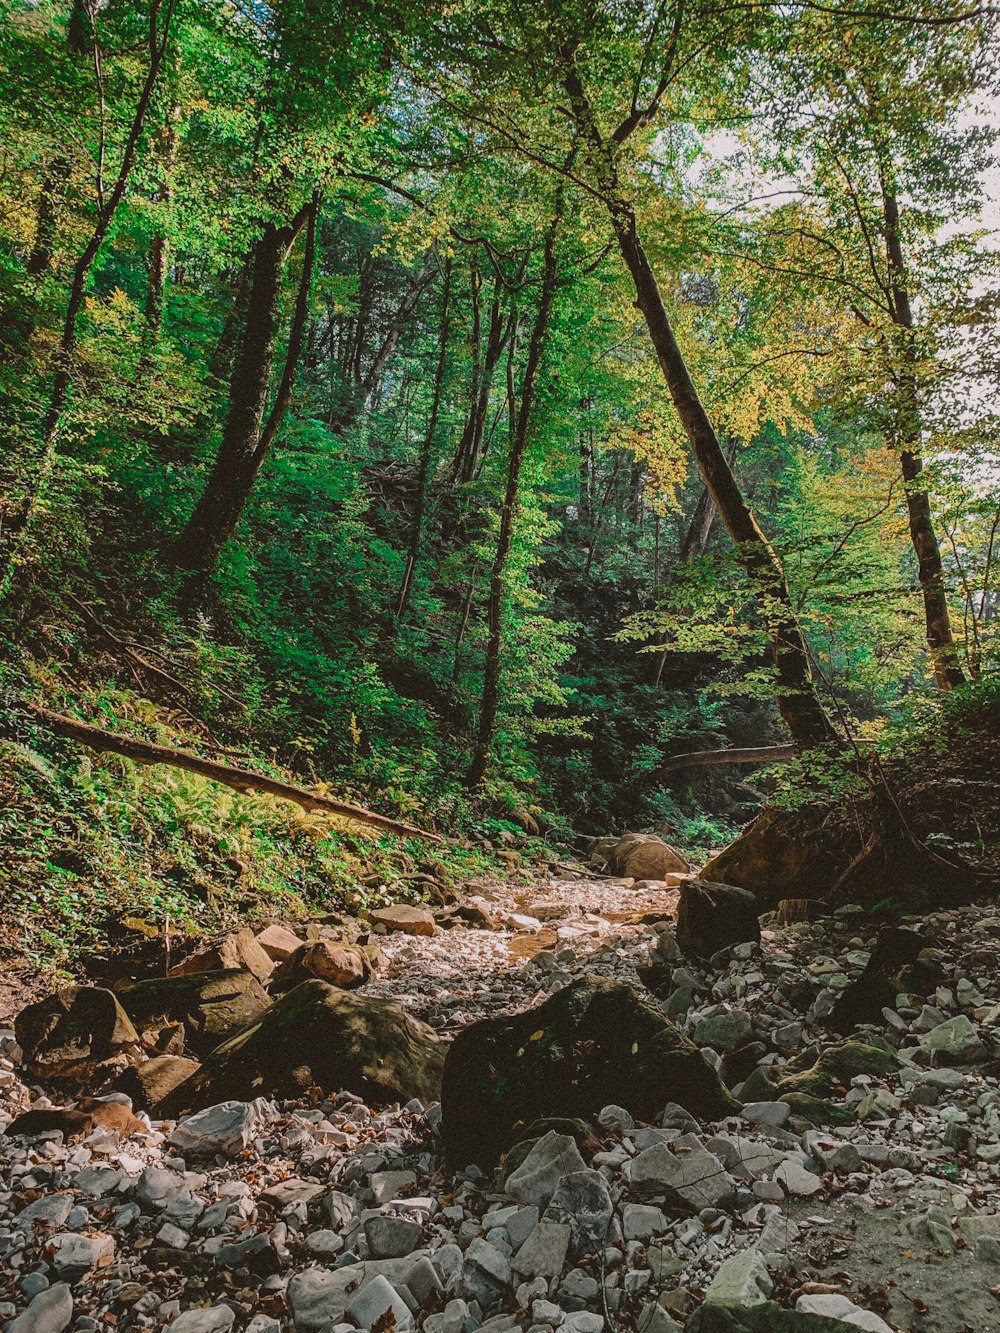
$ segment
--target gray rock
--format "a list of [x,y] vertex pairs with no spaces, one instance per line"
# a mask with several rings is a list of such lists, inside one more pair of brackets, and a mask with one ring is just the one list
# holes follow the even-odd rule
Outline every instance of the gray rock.
[[391,1313],[397,1333],[406,1333],[413,1328],[413,1321],[409,1309],[394,1288],[384,1276],[378,1275],[358,1291],[348,1307],[349,1314],[361,1328],[371,1328]]
[[6,1333],[62,1333],[69,1325],[73,1316],[73,1301],[70,1286],[64,1283],[58,1283],[36,1294],[24,1312],[6,1325]]
[[888,1324],[872,1311],[863,1310],[844,1296],[835,1294],[801,1296],[796,1303],[796,1312],[824,1315],[828,1318],[840,1320],[845,1323],[865,1330],[869,1333],[893,1333]]
[[373,1256],[377,1258],[397,1258],[411,1253],[419,1247],[423,1236],[423,1230],[419,1223],[404,1219],[390,1216],[378,1216],[367,1219],[364,1224],[364,1232]]
[[636,1333],[682,1333],[681,1327],[658,1302],[648,1302],[639,1312],[636,1318]]
[[66,1232],[56,1237],[51,1243],[51,1262],[57,1276],[77,1279],[114,1255],[115,1243],[110,1235],[88,1236],[73,1232]]
[[193,1156],[235,1156],[242,1152],[277,1114],[275,1106],[261,1097],[251,1101],[225,1101],[201,1110],[179,1122],[169,1137],[168,1143]]
[[717,1052],[724,1053],[732,1051],[745,1044],[752,1036],[752,1026],[749,1016],[740,1009],[727,1012],[723,1011],[704,1018],[698,1022],[694,1029],[693,1038],[696,1044],[701,1047],[710,1047]]
[[337,1232],[327,1229],[322,1229],[311,1233],[307,1236],[304,1247],[306,1251],[310,1256],[321,1260],[335,1257],[344,1247],[343,1237]]
[[667,1220],[662,1210],[654,1206],[639,1204],[626,1204],[623,1210],[622,1222],[625,1239],[647,1241],[654,1235],[661,1233],[667,1229]]
[[523,1277],[557,1277],[561,1274],[566,1258],[572,1233],[571,1226],[543,1220],[533,1230],[518,1251],[512,1262],[512,1269]]
[[528,1205],[520,1208],[509,1217],[504,1224],[511,1244],[514,1249],[519,1249],[540,1219],[540,1213],[538,1208],[532,1205]]
[[725,1207],[735,1196],[735,1182],[715,1156],[706,1150],[693,1135],[688,1135],[674,1144],[682,1150],[676,1153],[664,1145],[655,1145],[638,1154],[626,1169],[633,1189],[640,1194],[666,1194],[696,1212],[705,1207]]
[[229,1306],[220,1304],[205,1309],[193,1309],[183,1312],[169,1326],[172,1333],[229,1333],[235,1321],[235,1313]]
[[417,1178],[415,1172],[408,1170],[387,1170],[389,1171],[374,1172],[371,1176],[369,1182],[377,1206],[387,1203],[398,1197],[401,1192],[415,1186]]
[[586,1168],[566,1175],[558,1186],[543,1216],[543,1221],[566,1224],[571,1228],[573,1257],[576,1258],[602,1244],[607,1236],[614,1210],[607,1182],[599,1171]]
[[920,1038],[920,1044],[924,1049],[932,1052],[943,1058],[958,1061],[974,1060],[983,1054],[984,1049],[975,1028],[966,1015],[962,1014],[938,1024]]
[[547,1207],[562,1179],[570,1173],[587,1170],[573,1137],[550,1131],[534,1145],[521,1165],[506,1178],[505,1191],[510,1197],[524,1204],[534,1205],[543,1210]]
[[483,1309],[488,1309],[497,1303],[512,1280],[511,1264],[506,1255],[494,1245],[479,1236],[472,1241],[466,1252],[461,1275],[464,1293],[471,1300],[477,1301]]
[[764,1304],[774,1288],[761,1253],[757,1248],[752,1247],[737,1253],[724,1261],[717,1271],[705,1294],[705,1302],[729,1308],[736,1308]]
[[791,1114],[791,1106],[779,1101],[758,1101],[745,1104],[740,1113],[741,1118],[751,1123],[777,1127],[783,1126]]
[[74,1204],[74,1196],[66,1194],[52,1194],[35,1200],[20,1211],[18,1218],[18,1223],[43,1222],[54,1227],[63,1226]]

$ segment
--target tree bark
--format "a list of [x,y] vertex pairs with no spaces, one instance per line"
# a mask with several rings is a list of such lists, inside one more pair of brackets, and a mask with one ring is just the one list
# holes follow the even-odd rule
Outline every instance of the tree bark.
[[164,764],[200,775],[243,793],[261,793],[293,802],[305,810],[330,813],[402,836],[440,843],[439,836],[352,804],[344,803],[287,782],[204,758],[194,753],[138,740],[102,729],[41,707],[24,705],[30,714],[54,733],[76,741],[96,751],[117,753],[136,762],[149,765]]
[[[31,520],[38,498],[51,468],[59,425],[69,397],[72,368],[71,363],[76,344],[78,319],[83,306],[91,270],[125,194],[131,175],[148,112],[168,45],[175,0],[150,0],[147,40],[149,53],[149,65],[133,115],[118,172],[110,194],[99,209],[96,224],[75,265],[59,344],[54,357],[55,370],[48,409],[41,430],[39,464],[26,492],[12,514],[0,512],[0,598],[6,592],[18,550]],[[161,9],[164,15],[162,26],[159,21]]]
[[[920,435],[921,431],[916,379],[912,364],[905,365],[898,379],[898,442],[902,475],[904,480],[910,537],[916,556],[924,609],[926,639],[938,687],[949,690],[965,683],[953,635],[944,580],[941,553],[933,522],[928,492],[922,481],[923,463]],[[891,316],[896,326],[906,331],[905,361],[912,363],[914,350],[912,345],[913,317],[906,280],[899,221],[899,208],[896,196],[883,178],[882,196],[886,251],[891,293]]]
[[633,279],[639,308],[644,318],[661,370],[708,492],[735,545],[740,560],[752,584],[771,636],[772,656],[779,684],[778,709],[794,741],[805,749],[834,741],[837,735],[815,688],[805,642],[800,630],[780,559],[767,539],[742,494],[694,384],[667,313],[658,284],[639,236],[634,208],[619,188],[615,163],[601,137],[575,65],[571,61],[566,70],[566,87],[578,127],[591,146],[600,175],[600,186],[622,257]]
[[50,269],[53,259],[58,216],[58,204],[70,174],[70,161],[60,153],[48,164],[43,178],[36,210],[36,221],[32,249],[26,265],[27,273],[34,277],[41,277]]
[[411,594],[413,574],[419,557],[426,503],[430,466],[437,429],[447,358],[447,352],[450,323],[450,302],[452,271],[452,262],[449,257],[446,261],[439,340],[439,351],[431,406],[420,457],[410,543],[396,611],[397,622],[401,621],[406,611]]
[[557,282],[556,238],[561,217],[563,197],[560,189],[555,215],[545,237],[542,282],[538,306],[529,343],[515,430],[511,439],[506,485],[496,551],[492,567],[488,608],[488,636],[477,742],[466,781],[470,789],[479,786],[486,774],[498,715],[501,655],[503,643],[503,607],[506,588],[506,574],[518,504],[521,471],[530,433],[538,372]]
[[[147,379],[162,330],[164,299],[170,248],[165,229],[156,233],[151,240],[144,312],[146,324],[146,339],[139,369],[139,381]],[[171,111],[162,135],[162,181],[158,193],[158,202],[168,211],[173,198],[172,174],[176,159],[178,138],[175,121],[180,109],[175,107]]]
[[[317,202],[314,198],[283,226],[267,223],[255,247],[244,337],[230,383],[228,412],[222,441],[206,483],[190,519],[170,550],[170,560],[178,567],[200,575],[210,571],[235,530],[291,398],[314,261]],[[308,222],[307,250],[283,377],[268,422],[264,425],[279,321],[282,278],[288,255],[302,226]]]

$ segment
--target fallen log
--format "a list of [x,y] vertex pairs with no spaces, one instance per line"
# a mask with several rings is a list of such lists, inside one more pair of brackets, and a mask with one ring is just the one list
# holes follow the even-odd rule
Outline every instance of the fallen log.
[[[725,764],[738,765],[762,765],[792,759],[798,755],[800,748],[792,743],[767,746],[707,750],[684,753],[666,758],[657,771],[657,775],[684,767],[700,767]],[[851,745],[865,745],[878,743],[867,738],[853,738]]]
[[194,753],[144,741],[108,731],[36,705],[24,704],[24,709],[56,734],[75,740],[95,751],[117,753],[138,763],[150,765],[162,764],[192,772],[246,794],[262,793],[293,802],[305,810],[330,813],[401,836],[432,842],[443,841],[440,836],[349,803],[342,802],[299,786],[269,776],[204,758]]

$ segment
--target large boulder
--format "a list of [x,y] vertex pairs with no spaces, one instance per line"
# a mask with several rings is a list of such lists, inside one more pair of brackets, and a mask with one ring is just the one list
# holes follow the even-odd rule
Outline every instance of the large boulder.
[[305,981],[275,1002],[257,1021],[215,1049],[198,1072],[168,1097],[161,1110],[165,1115],[229,1100],[248,1100],[258,1097],[297,1098],[308,1087],[318,1086],[325,1094],[346,1090],[375,1103],[404,1102],[416,1097],[426,1102],[438,1100],[446,1045],[433,1029],[413,1018],[398,1001],[355,995],[314,979]]
[[549,1117],[594,1118],[602,1108],[614,1102],[640,1120],[653,1121],[669,1101],[678,1102],[697,1116],[714,1119],[734,1111],[733,1100],[695,1046],[669,1021],[653,998],[621,983],[589,976],[571,983],[539,1006],[517,1015],[487,1019],[462,1029],[447,1053],[442,1090],[442,1132],[449,1159],[458,1167],[473,1162],[490,1167],[517,1137],[516,1127]]
[[747,889],[755,894],[761,911],[772,909],[783,899],[817,899],[827,895],[845,867],[843,840],[822,827],[823,812],[811,810],[788,812],[773,807],[762,811],[733,842],[706,863],[698,877],[704,880],[724,883]]
[[658,836],[634,833],[626,833],[616,844],[611,855],[611,861],[618,873],[639,880],[663,881],[670,875],[686,874],[691,867],[682,854]]
[[897,1059],[889,1047],[855,1040],[849,1040],[827,1047],[810,1066],[807,1055],[791,1060],[784,1066],[784,1075],[775,1086],[776,1095],[780,1098],[790,1094],[803,1094],[816,1099],[844,1093],[856,1076],[867,1075],[877,1078],[886,1077],[897,1068]]
[[173,1090],[199,1070],[200,1066],[198,1061],[179,1056],[162,1055],[128,1067],[114,1083],[114,1089],[127,1095],[136,1109],[153,1111]]
[[244,928],[236,932],[231,933],[191,954],[170,969],[169,976],[181,976],[200,973],[234,970],[250,971],[259,981],[267,980],[274,967],[274,961],[249,928]]
[[783,1308],[769,1301],[747,1307],[729,1308],[713,1303],[703,1304],[685,1324],[685,1333],[851,1333],[851,1325],[835,1318]]
[[23,1064],[29,1076],[45,1081],[79,1084],[92,1084],[113,1076],[140,1055],[140,1038],[128,1015],[111,991],[102,988],[73,985],[65,988],[22,1010],[15,1019],[15,1037],[23,1052]]
[[120,994],[121,1003],[136,1026],[143,1031],[154,1030],[170,1023],[183,1022],[186,1046],[201,1059],[227,1038],[254,1022],[272,1003],[255,975],[242,969],[153,979],[134,984]]
[[676,941],[687,956],[708,958],[717,951],[742,943],[761,941],[757,899],[752,892],[732,885],[689,880],[681,886],[677,920]]

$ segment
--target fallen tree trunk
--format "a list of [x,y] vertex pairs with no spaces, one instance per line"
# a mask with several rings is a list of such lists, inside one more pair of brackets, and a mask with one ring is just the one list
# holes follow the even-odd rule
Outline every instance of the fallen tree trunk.
[[765,764],[794,758],[798,753],[798,747],[792,743],[779,745],[726,749],[716,749],[683,753],[666,759],[657,772],[665,772],[684,767],[701,767],[719,764],[748,765]]
[[426,841],[441,842],[440,836],[351,804],[339,801],[298,786],[268,776],[203,758],[197,754],[139,740],[105,730],[41,707],[27,704],[24,709],[55,733],[76,741],[96,751],[117,753],[136,762],[150,765],[163,764],[195,773],[243,793],[262,793],[293,802],[308,811],[329,812],[401,836],[417,838]]
[[[656,776],[682,767],[700,767],[725,764],[740,765],[757,765],[793,759],[799,754],[799,746],[792,744],[698,751],[672,756],[665,760],[658,770]],[[853,738],[851,745],[867,745],[877,743],[869,738]]]

